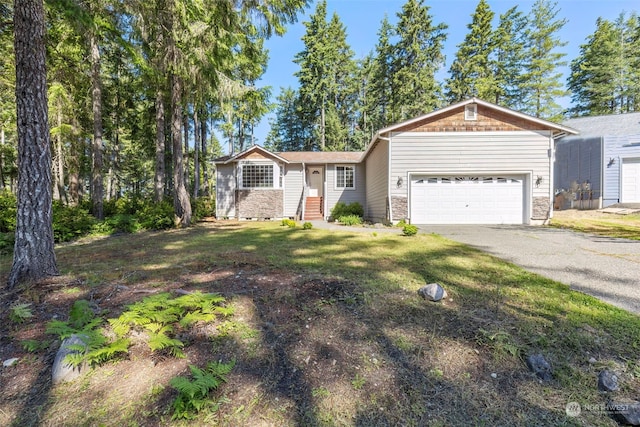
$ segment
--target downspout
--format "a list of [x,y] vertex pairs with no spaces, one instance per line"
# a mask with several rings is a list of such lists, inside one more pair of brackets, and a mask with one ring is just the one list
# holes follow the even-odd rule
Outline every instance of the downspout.
[[549,197],[550,203],[548,217],[547,222],[550,222],[553,217],[553,206],[555,201],[554,186],[554,179],[555,157],[555,147],[556,141],[554,137],[553,132],[550,132],[549,165]]
[[601,148],[600,146],[601,155],[600,168],[599,166],[600,172],[600,191],[599,204],[598,208],[602,210],[604,202],[605,182],[605,168],[606,170],[605,161],[605,149],[604,136],[600,136],[600,140]]
[[305,216],[305,212],[306,198],[307,192],[306,171],[306,165],[303,161],[302,165],[303,185],[302,191],[301,210],[301,220],[304,220]]
[[393,224],[393,211],[391,195],[391,189],[392,173],[391,175],[392,168],[391,145],[392,145],[391,141],[391,137],[386,138],[379,135],[378,139],[388,142],[387,165],[388,169],[387,186],[387,200],[389,216],[389,223]]
[[327,201],[328,197],[327,198],[328,193],[327,180],[328,164],[325,164],[323,170],[324,168],[323,177],[323,194],[322,198],[323,204],[323,208],[322,212],[323,216],[323,220],[326,220],[328,218],[327,211],[328,205]]

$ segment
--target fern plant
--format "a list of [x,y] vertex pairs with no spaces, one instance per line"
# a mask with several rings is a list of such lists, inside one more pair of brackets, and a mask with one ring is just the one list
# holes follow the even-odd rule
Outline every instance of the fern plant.
[[126,336],[134,327],[145,331],[149,337],[148,342],[149,348],[153,351],[165,351],[175,357],[180,358],[184,357],[183,347],[184,343],[175,337],[175,330],[179,328],[187,328],[198,322],[208,323],[216,319],[218,315],[227,316],[232,314],[232,309],[221,305],[225,300],[222,296],[215,294],[205,294],[197,292],[174,298],[168,293],[163,293],[151,296],[129,306],[127,310],[118,318],[109,320],[113,331],[120,337]]
[[220,385],[226,381],[226,377],[235,365],[234,360],[228,363],[214,362],[208,362],[206,369],[201,369],[193,365],[189,365],[191,373],[192,379],[181,377],[175,377],[170,381],[170,385],[178,391],[178,395],[173,403],[173,419],[194,419],[200,411],[207,408],[212,411],[217,411],[219,404],[213,399],[209,398],[211,392],[217,390]]
[[105,320],[95,315],[87,300],[76,300],[71,308],[68,321],[55,320],[48,323],[46,329],[47,334],[57,335],[61,339],[65,339],[75,335],[80,336],[83,344],[72,345],[68,348],[73,351],[66,356],[65,361],[74,366],[79,366],[86,362],[91,365],[101,364],[116,357],[122,353],[126,353],[130,344],[130,340],[122,338],[114,341],[109,341],[102,330]]
[[33,317],[33,313],[30,307],[32,305],[29,303],[17,303],[10,306],[9,316],[10,320],[15,323],[22,323],[28,319]]

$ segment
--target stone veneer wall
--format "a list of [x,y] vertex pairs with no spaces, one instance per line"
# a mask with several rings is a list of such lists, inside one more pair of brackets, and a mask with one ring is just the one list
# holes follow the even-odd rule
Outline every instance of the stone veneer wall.
[[408,200],[406,197],[392,196],[391,198],[392,212],[393,218],[390,219],[393,221],[399,221],[408,218]]
[[533,197],[533,212],[532,219],[537,220],[545,220],[549,218],[550,205],[550,201],[548,197]]
[[237,210],[236,214],[239,219],[250,219],[283,218],[283,190],[266,190],[237,190],[236,195],[236,206]]

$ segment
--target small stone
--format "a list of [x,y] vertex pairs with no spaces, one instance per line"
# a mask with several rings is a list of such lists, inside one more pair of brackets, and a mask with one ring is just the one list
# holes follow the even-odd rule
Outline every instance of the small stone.
[[68,338],[64,339],[56,355],[52,370],[52,382],[55,384],[62,382],[72,381],[81,375],[81,371],[83,370],[83,366],[74,366],[66,362],[65,359],[67,355],[78,352],[78,350],[69,348],[72,346],[83,345],[86,349],[86,337],[76,334],[74,334]]
[[619,401],[610,401],[607,405],[607,409],[613,416],[616,420],[625,425],[640,426],[640,402],[636,401],[625,402]]
[[551,381],[552,377],[551,367],[542,354],[533,354],[528,357],[526,361],[528,368],[540,378],[544,381]]
[[3,367],[8,367],[12,366],[18,362],[19,358],[11,358],[6,360],[3,363]]
[[598,361],[593,357],[591,357],[588,361],[589,364],[594,364]]
[[491,373],[490,376],[494,379],[498,378],[497,377],[497,373]]
[[447,293],[441,285],[437,283],[432,283],[426,285],[422,287],[418,290],[418,294],[424,298],[430,301],[437,302],[447,297]]
[[598,390],[604,392],[608,392],[617,391],[619,388],[617,375],[613,372],[608,370],[604,370],[599,373],[598,379]]

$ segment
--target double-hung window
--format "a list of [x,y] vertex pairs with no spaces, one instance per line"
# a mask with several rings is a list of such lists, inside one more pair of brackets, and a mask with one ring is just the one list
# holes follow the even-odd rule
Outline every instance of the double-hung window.
[[337,189],[355,189],[355,166],[336,166],[336,181],[335,185]]
[[242,188],[274,188],[274,164],[250,163],[243,163],[241,172],[242,176]]

